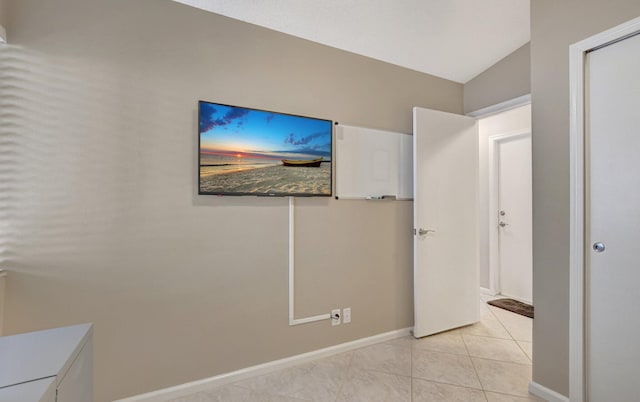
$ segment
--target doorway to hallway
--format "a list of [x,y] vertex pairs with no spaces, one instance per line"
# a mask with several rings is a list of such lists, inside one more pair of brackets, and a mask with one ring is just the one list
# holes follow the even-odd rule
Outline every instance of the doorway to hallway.
[[509,297],[531,304],[532,300],[532,197],[531,174],[531,104],[479,119],[479,167],[480,193],[479,201],[480,215],[480,285],[484,293]]

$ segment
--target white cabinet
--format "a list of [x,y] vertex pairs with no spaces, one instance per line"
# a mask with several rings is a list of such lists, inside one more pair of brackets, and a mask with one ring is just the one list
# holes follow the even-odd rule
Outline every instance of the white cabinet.
[[37,380],[21,384],[0,388],[0,402],[56,402],[56,384],[55,377],[51,377],[45,379]]
[[93,366],[92,323],[8,336],[0,337],[0,402],[92,402],[93,384]]
[[90,337],[87,341],[84,347],[67,372],[60,381],[57,388],[57,402],[91,401],[93,396],[93,390],[92,385],[93,381],[92,372],[93,363],[92,344],[92,340]]

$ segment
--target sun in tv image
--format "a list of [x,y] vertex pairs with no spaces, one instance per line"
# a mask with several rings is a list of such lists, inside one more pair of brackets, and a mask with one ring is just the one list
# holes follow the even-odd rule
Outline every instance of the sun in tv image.
[[331,196],[331,189],[332,121],[199,101],[200,160],[199,165],[199,193],[220,195]]

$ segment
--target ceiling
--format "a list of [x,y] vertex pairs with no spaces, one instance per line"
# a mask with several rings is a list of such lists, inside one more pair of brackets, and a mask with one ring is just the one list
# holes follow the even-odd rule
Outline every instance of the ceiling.
[[337,48],[461,83],[465,83],[529,41],[530,35],[529,0],[179,0],[175,1]]

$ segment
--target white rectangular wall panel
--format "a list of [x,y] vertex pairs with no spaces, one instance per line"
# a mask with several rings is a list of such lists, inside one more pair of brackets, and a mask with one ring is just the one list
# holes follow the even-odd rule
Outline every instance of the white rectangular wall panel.
[[336,125],[336,198],[376,198],[384,196],[394,196],[398,199],[409,199],[413,198],[412,175],[412,136],[407,134],[350,126]]

